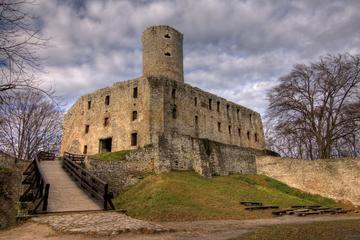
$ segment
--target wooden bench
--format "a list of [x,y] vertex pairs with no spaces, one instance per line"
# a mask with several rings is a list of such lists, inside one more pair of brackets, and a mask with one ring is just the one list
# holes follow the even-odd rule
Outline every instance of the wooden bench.
[[249,210],[251,211],[256,210],[260,210],[273,209],[277,209],[280,207],[278,206],[254,206],[252,207],[246,207],[245,210]]
[[247,201],[243,201],[239,203],[242,205],[247,206],[263,206],[263,203],[259,202],[251,202]]

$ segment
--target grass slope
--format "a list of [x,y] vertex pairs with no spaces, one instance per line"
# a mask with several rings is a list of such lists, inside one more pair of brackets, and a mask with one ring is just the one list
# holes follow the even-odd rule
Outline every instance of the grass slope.
[[170,172],[157,175],[152,175],[147,177],[139,183],[116,197],[114,201],[117,208],[127,209],[130,216],[150,220],[166,221],[173,220],[225,219],[249,219],[261,217],[271,217],[271,211],[256,211],[252,212],[244,210],[244,206],[240,205],[240,201],[258,201],[268,204],[274,204],[284,207],[288,207],[292,205],[308,205],[337,206],[334,200],[321,197],[317,195],[313,195],[296,190],[280,182],[265,176],[257,175],[242,175],[220,176],[211,179],[205,178],[193,172]]

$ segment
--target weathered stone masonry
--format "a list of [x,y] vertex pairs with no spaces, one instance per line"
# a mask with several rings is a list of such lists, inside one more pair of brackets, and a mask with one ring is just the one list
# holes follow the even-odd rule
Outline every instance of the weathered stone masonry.
[[81,97],[65,115],[62,152],[68,151],[76,153],[94,154],[103,151],[133,150],[150,145],[158,152],[154,160],[154,172],[167,171],[172,169],[185,170],[193,169],[204,175],[228,174],[233,172],[256,173],[254,151],[261,152],[265,146],[261,117],[258,113],[220,97],[184,83],[183,71],[182,34],[169,26],[155,26],[145,30],[142,37],[143,47],[143,76],[137,79],[116,83],[112,86],[98,90],[93,93]]

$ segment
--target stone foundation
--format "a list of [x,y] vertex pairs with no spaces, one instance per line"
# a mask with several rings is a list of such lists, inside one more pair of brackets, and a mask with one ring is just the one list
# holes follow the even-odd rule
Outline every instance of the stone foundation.
[[89,158],[85,161],[86,168],[102,179],[109,183],[110,190],[116,194],[127,187],[136,183],[145,176],[152,173],[168,172],[172,170],[185,171],[194,171],[204,176],[209,177],[217,175],[227,175],[236,173],[251,174],[256,174],[256,165],[254,152],[248,149],[230,145],[223,144],[203,139],[198,139],[187,136],[161,136],[158,146],[151,145],[131,151],[124,160],[100,160]]

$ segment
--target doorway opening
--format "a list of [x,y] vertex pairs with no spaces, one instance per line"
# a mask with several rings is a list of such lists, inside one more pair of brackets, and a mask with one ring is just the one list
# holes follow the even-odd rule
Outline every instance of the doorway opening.
[[105,139],[100,139],[99,144],[99,150],[100,154],[102,152],[111,152],[112,148],[112,138],[107,138]]

